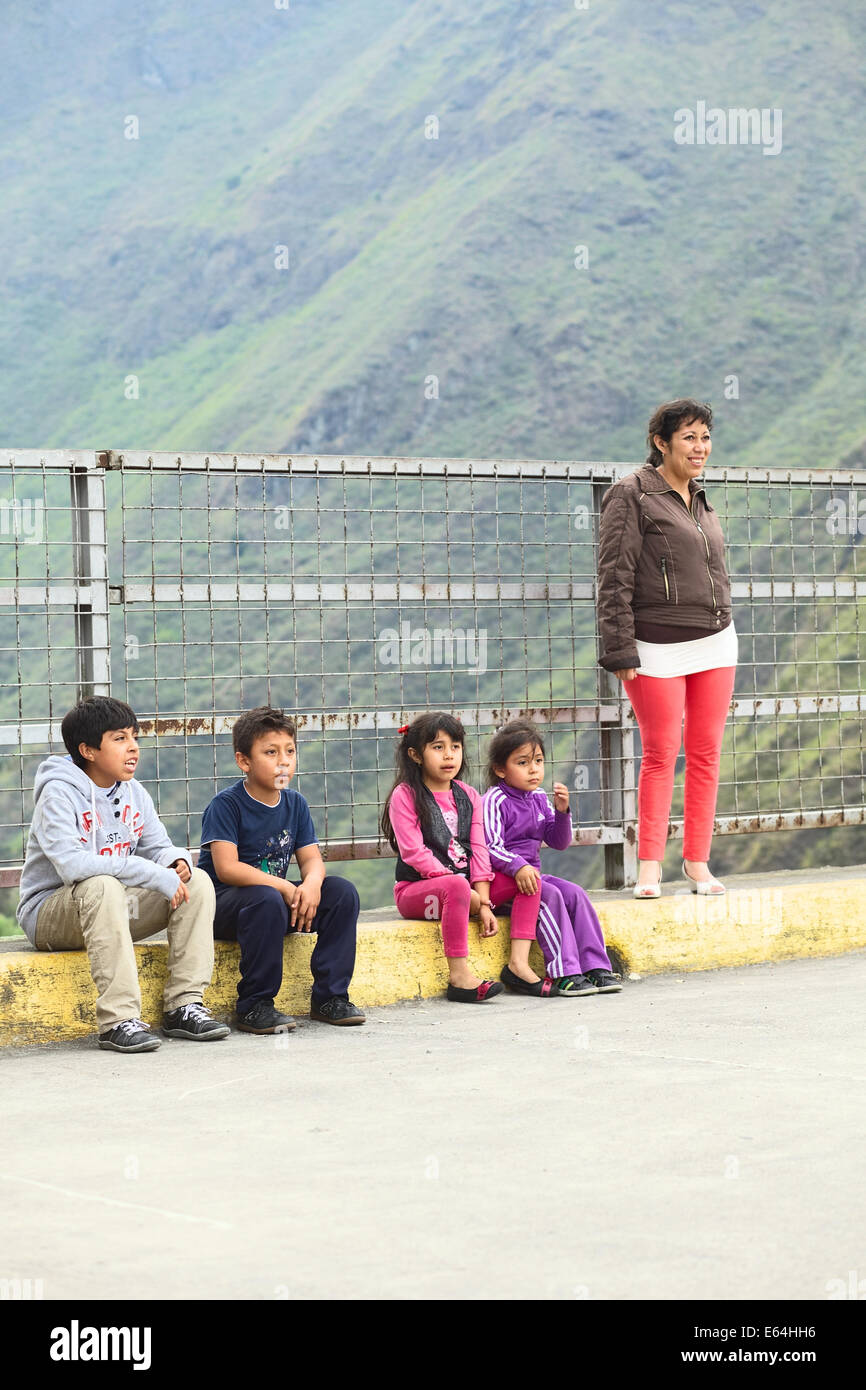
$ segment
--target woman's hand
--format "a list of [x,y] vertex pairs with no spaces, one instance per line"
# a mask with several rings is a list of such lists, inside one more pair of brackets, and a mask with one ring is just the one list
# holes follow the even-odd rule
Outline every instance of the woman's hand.
[[629,669],[618,670],[614,672],[615,677],[623,681],[629,681],[635,678],[637,673],[635,668],[627,668]]

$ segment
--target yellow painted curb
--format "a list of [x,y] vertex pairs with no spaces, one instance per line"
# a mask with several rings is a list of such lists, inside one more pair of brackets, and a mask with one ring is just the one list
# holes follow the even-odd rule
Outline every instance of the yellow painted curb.
[[[92,1035],[95,1031],[95,991],[84,950],[50,953],[28,949],[0,951],[0,1045],[23,1045]],[[448,977],[438,923],[398,919],[368,924],[359,922],[356,964],[351,989],[352,1002],[369,1007],[444,993]],[[301,1015],[309,1011],[311,979],[309,964],[315,937],[291,935],[284,946],[284,982],[275,1004],[285,1011]],[[143,1018],[154,1026],[161,1022],[167,966],[167,942],[155,941],[134,945],[141,987]],[[235,1007],[240,948],[233,942],[216,941],[214,970],[210,987],[205,994],[205,1003],[218,1015],[228,1017]],[[470,924],[470,955],[478,970],[496,978],[508,956],[507,918],[495,939],[481,939],[476,923]],[[531,947],[536,967],[543,974],[543,960],[537,946]]]
[[643,975],[671,971],[694,971],[797,958],[833,956],[866,947],[866,912],[864,908],[865,878],[820,878],[784,884],[781,873],[767,877],[755,876],[753,885],[731,888],[720,898],[697,896],[687,889],[655,900],[620,899],[596,904],[609,948],[614,948],[625,971]]
[[[639,903],[627,896],[599,895],[595,902],[615,968],[641,976],[668,971],[691,971],[794,958],[835,955],[866,947],[865,877],[778,883],[756,877],[754,886],[730,889],[722,899],[701,898],[686,891]],[[91,1035],[95,1030],[95,992],[84,951],[45,953],[29,949],[0,951],[0,1045],[36,1043]],[[438,923],[393,919],[364,923],[359,924],[357,962],[351,990],[352,1000],[361,1006],[375,1006],[442,994],[448,979]],[[309,1009],[311,938],[287,938],[283,988],[276,1003],[287,1012],[301,1014]],[[160,1022],[167,961],[167,944],[156,940],[135,946],[141,982],[143,1017],[155,1026]],[[204,1000],[216,1013],[228,1017],[234,1006],[238,973],[238,946],[216,941],[214,978]],[[480,973],[496,978],[508,955],[508,919],[501,919],[497,937],[481,939],[476,923],[470,927],[470,960]],[[543,966],[536,946],[532,947],[536,970]]]

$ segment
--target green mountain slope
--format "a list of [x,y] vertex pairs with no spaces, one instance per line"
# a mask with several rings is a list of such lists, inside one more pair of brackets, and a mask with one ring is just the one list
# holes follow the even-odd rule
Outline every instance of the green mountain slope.
[[[633,458],[641,454],[646,417],[659,399],[686,392],[713,400],[718,416],[716,463],[831,467],[860,458],[866,442],[862,140],[858,122],[866,18],[858,0],[843,0],[820,17],[806,0],[712,6],[613,0],[578,11],[564,0],[433,0],[293,0],[290,9],[149,0],[122,14],[104,0],[17,11],[6,23],[8,84],[0,99],[3,130],[5,312],[0,330],[0,389],[6,439],[12,444],[523,457]],[[687,146],[674,142],[674,112],[698,103],[783,110],[783,148],[773,157],[755,145]],[[725,399],[725,379],[738,377],[739,398]],[[588,266],[575,268],[575,246],[587,247]],[[424,138],[429,116],[438,119],[438,139]],[[138,118],[138,139],[125,139],[129,116]]]

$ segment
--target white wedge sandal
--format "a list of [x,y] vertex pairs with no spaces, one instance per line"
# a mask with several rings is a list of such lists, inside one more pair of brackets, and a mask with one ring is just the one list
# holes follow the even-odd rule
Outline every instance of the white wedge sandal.
[[726,888],[720,881],[711,875],[709,879],[701,881],[694,880],[687,872],[683,860],[682,869],[683,875],[691,885],[691,891],[699,895],[720,896],[726,894]]
[[660,897],[660,885],[662,881],[662,868],[660,864],[659,871],[659,876],[657,884],[635,884],[633,891],[633,897],[636,899],[656,899]]

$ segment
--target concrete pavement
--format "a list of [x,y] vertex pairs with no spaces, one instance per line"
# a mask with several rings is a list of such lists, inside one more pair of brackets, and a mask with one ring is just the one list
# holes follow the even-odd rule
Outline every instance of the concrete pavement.
[[300,1019],[297,1033],[274,1040],[239,1035],[208,1045],[166,1040],[157,1053],[127,1058],[101,1052],[88,1040],[1,1050],[0,1059],[4,1137],[0,1278],[41,1280],[45,1298],[124,1298],[133,1287],[150,1297],[272,1300],[307,1298],[824,1299],[832,1280],[866,1279],[866,1198],[861,1172],[866,1126],[866,1044],[861,1019],[866,986],[866,952],[820,960],[801,960],[630,981],[621,995],[542,1001],[506,997],[476,1008],[429,1000],[371,1010],[365,1028],[340,1031]]

